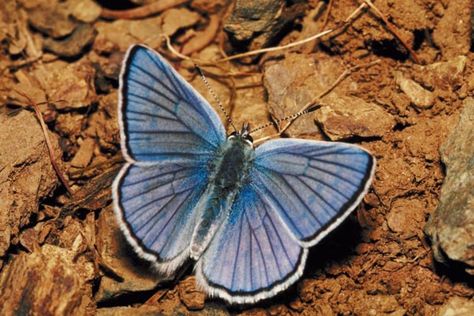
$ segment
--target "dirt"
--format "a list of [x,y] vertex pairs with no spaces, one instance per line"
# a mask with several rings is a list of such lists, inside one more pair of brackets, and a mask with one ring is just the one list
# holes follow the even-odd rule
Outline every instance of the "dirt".
[[[391,0],[373,1],[390,24],[383,22],[373,9],[364,9],[344,28],[344,21],[363,1],[350,0],[273,2],[271,14],[263,12],[257,33],[244,29],[245,41],[236,40],[231,32],[239,32],[230,1],[201,0],[163,9],[156,14],[135,19],[110,19],[110,11],[149,7],[154,1],[122,2],[82,0],[7,0],[0,10],[0,303],[1,314],[152,315],[156,314],[251,315],[450,315],[454,312],[473,314],[474,280],[457,263],[436,263],[423,227],[438,205],[445,172],[439,150],[457,123],[465,99],[474,96],[474,56],[471,45],[471,1]],[[201,65],[211,85],[238,127],[245,121],[255,127],[292,115],[317,96],[317,106],[294,122],[285,136],[356,143],[371,151],[378,161],[373,185],[357,210],[324,241],[311,249],[303,277],[290,289],[273,298],[253,306],[228,306],[222,301],[208,298],[196,287],[191,266],[173,281],[154,274],[147,263],[137,258],[117,227],[112,210],[110,186],[122,163],[116,110],[118,79],[122,58],[129,45],[140,42],[160,51],[198,91],[202,93],[225,119],[191,62],[181,60],[166,47],[160,34],[169,35],[174,48],[200,61],[211,61],[250,49],[294,43],[327,28],[338,30],[307,44],[223,63],[218,68]],[[256,131],[254,139],[274,134],[277,130],[272,126]],[[51,145],[51,156],[35,108],[41,113]],[[66,180],[70,194],[50,162],[54,160]],[[345,70],[348,75],[328,90]],[[104,7],[109,11],[107,19],[99,17]],[[234,25],[230,34],[223,26]],[[248,1],[239,1],[239,11]]]

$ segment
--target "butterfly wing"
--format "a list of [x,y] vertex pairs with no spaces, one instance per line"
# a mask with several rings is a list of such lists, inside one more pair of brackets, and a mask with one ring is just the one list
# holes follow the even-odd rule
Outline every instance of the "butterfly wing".
[[206,251],[198,262],[196,269],[197,280],[206,291],[233,303],[252,303],[270,297],[287,288],[299,278],[303,271],[307,255],[307,248],[317,243],[341,222],[357,205],[367,191],[373,175],[375,163],[374,158],[367,152],[359,147],[347,144],[287,139],[281,139],[268,142],[257,148],[253,169],[250,174],[250,183],[243,188],[233,205],[228,219],[220,228]]
[[144,46],[136,45],[129,49],[125,58],[120,79],[120,94],[119,117],[122,145],[122,152],[127,162],[113,184],[114,207],[119,224],[127,239],[140,256],[154,263],[158,270],[171,275],[189,256],[189,248],[196,219],[200,216],[192,209],[203,193],[208,182],[207,162],[215,158],[215,151],[225,139],[225,130],[217,114],[203,98],[186,82],[176,72],[165,60],[152,50]]
[[123,155],[128,162],[193,161],[204,160],[209,157],[226,137],[224,128],[217,114],[203,97],[198,94],[161,56],[154,51],[144,46],[136,45],[130,47],[125,58],[120,79],[120,94],[119,117]]
[[114,202],[116,216],[127,239],[141,257],[152,262],[159,271],[170,275],[189,258],[190,243],[197,216],[193,211],[193,207],[197,202],[203,193],[207,184],[207,176],[205,170],[189,164],[178,164],[171,162],[165,162],[155,165],[145,165],[125,164],[114,183]]
[[199,284],[209,295],[221,297],[231,303],[253,303],[259,300],[270,297],[285,289],[297,280],[302,274],[307,255],[307,250],[300,246],[298,242],[284,226],[277,213],[251,185],[247,185],[240,193],[233,205],[230,214],[215,235],[209,246],[196,265],[196,277]]
[[360,147],[351,144],[291,139],[280,139],[267,142],[256,149],[255,170],[252,180],[259,191],[275,208],[289,230],[305,247],[311,246],[316,244],[343,221],[360,202],[369,188],[375,169],[375,160],[372,155]]

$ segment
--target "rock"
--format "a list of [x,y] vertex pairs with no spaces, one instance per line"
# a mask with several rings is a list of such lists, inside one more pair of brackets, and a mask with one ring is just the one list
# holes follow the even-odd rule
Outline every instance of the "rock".
[[94,48],[100,50],[104,47],[107,47],[110,52],[122,51],[126,51],[131,44],[140,43],[153,47],[159,47],[162,43],[162,37],[158,35],[162,33],[161,24],[162,26],[162,16],[153,17],[137,20],[125,20],[121,19],[111,22],[99,21],[95,23],[98,34],[94,44]]
[[[273,63],[269,62],[265,64],[263,82],[268,95],[268,105],[269,111],[275,118],[280,119],[294,114],[301,110],[301,108],[328,88],[335,80],[343,67],[341,62],[322,54],[308,55],[292,54],[288,54],[284,60]],[[312,136],[320,134],[318,127],[314,123],[314,117],[311,112],[298,118],[287,131],[288,135],[294,137],[302,135],[310,135]],[[349,77],[345,82],[334,89],[333,93],[337,93],[345,84],[349,84],[352,82]]]
[[[56,61],[45,63],[40,67],[36,67],[28,72],[20,71],[16,73],[19,83],[14,84],[10,84],[9,101],[13,104],[24,106],[30,106],[32,101],[37,103],[48,103],[49,106],[53,106],[57,109],[64,110],[76,109],[86,107],[95,102],[97,98],[93,84],[94,74],[93,68],[85,61],[79,61],[75,63],[68,63],[57,59]],[[46,102],[46,91],[48,102]],[[46,104],[41,105],[46,108]],[[29,96],[26,98],[22,95]]]
[[144,305],[138,307],[118,306],[120,307],[101,308],[97,309],[97,316],[130,316],[128,315],[141,316],[163,315],[162,312],[163,308],[159,306],[155,306],[149,305],[144,304]]
[[469,316],[474,314],[474,302],[471,300],[454,296],[450,298],[447,302],[443,304],[439,311],[438,316]]
[[73,33],[66,37],[58,40],[50,38],[45,39],[44,44],[44,49],[57,55],[61,57],[69,57],[67,58],[75,57],[81,54],[85,48],[89,46],[93,43],[96,36],[97,32],[93,26],[89,24],[82,24],[77,27]]
[[98,302],[104,301],[118,296],[124,294],[151,290],[155,288],[161,279],[158,275],[154,274],[150,266],[137,257],[125,239],[118,226],[111,205],[110,205],[102,211],[97,222],[97,234],[96,239],[97,247],[104,264],[110,272],[105,274],[101,281],[95,297]]
[[79,21],[87,23],[91,23],[97,20],[101,13],[101,6],[92,0],[70,0],[66,3],[68,3],[70,12],[73,17]]
[[426,207],[423,202],[417,199],[412,199],[408,200],[402,199],[397,199],[392,204],[389,212],[386,218],[387,220],[387,224],[390,230],[400,235],[405,239],[415,236],[422,228],[425,219],[423,211]]
[[[21,227],[27,225],[30,221],[31,215],[37,212],[39,200],[49,195],[56,186],[58,181],[50,160],[43,133],[39,123],[32,112],[20,111],[17,115],[10,117],[4,114],[0,114],[0,125],[2,129],[0,136],[0,256],[3,256],[10,245],[11,239],[17,236]],[[60,164],[62,154],[58,146],[57,135],[49,133],[56,161]]]
[[117,103],[118,97],[116,91],[101,98],[99,104],[98,111],[89,116],[88,121],[88,127],[85,133],[91,137],[97,139],[102,150],[109,152],[116,152],[118,149],[118,144],[120,143],[118,122],[117,115]]
[[194,276],[190,276],[180,283],[178,291],[180,299],[185,306],[190,310],[201,310],[204,308],[205,300],[206,296],[204,292],[200,291],[196,288],[196,281]]
[[30,24],[35,28],[48,36],[55,38],[60,38],[71,34],[77,27],[78,23],[69,17],[69,9],[67,3],[57,3],[57,1],[51,1],[51,2],[32,9],[30,11],[28,16]]
[[440,49],[444,58],[449,59],[459,55],[465,55],[469,52],[471,44],[471,22],[472,0],[459,0],[455,1],[447,1],[447,7],[442,18],[440,19],[433,32],[433,41]]
[[386,133],[392,130],[396,123],[394,119],[391,115],[375,104],[366,102],[358,97],[348,96],[340,96],[336,94],[330,94],[320,102],[321,108],[315,113],[315,119],[317,123],[328,137],[334,141],[346,139],[353,137],[381,137]]
[[95,140],[91,138],[86,138],[82,143],[78,151],[74,157],[70,162],[71,166],[78,168],[83,168],[87,166],[90,162],[94,153],[95,144],[96,144]]
[[127,316],[131,315],[138,316],[173,315],[188,315],[211,316],[227,316],[231,314],[226,311],[224,307],[218,306],[209,306],[204,309],[197,312],[190,313],[185,307],[178,302],[170,301],[172,302],[161,303],[158,305],[150,305],[144,304],[140,306],[128,307],[122,307],[124,306],[97,309],[97,316]]
[[90,283],[93,277],[93,263],[82,260],[76,260],[76,255],[73,251],[50,245],[44,245],[40,250],[30,254],[22,253],[14,257],[12,261],[7,265],[0,276],[0,315],[85,315],[87,307],[91,304],[92,287]]
[[463,80],[463,75],[468,59],[466,56],[461,55],[453,58],[445,62],[440,62],[429,65],[422,67],[426,69],[426,75],[422,76],[425,82],[436,89],[447,90],[454,90],[462,84]]
[[195,0],[190,3],[191,8],[192,8],[202,13],[210,14],[214,14],[221,10],[223,8],[227,6],[229,1],[227,0]]
[[395,75],[396,81],[400,88],[409,98],[414,106],[421,109],[425,109],[429,108],[433,105],[434,101],[434,97],[433,93],[425,89],[420,85],[414,81],[403,76],[401,73],[397,72]]
[[467,98],[464,102],[464,107],[457,125],[441,148],[442,160],[447,168],[447,174],[442,188],[439,206],[431,216],[425,228],[426,234],[431,238],[434,255],[436,260],[444,262],[448,259],[462,262],[468,266],[468,272],[474,274],[474,236],[474,182],[474,141],[474,98]]
[[[442,100],[448,100],[454,97],[454,92],[460,89],[466,80],[465,73],[466,65],[468,61],[468,57],[460,55],[446,61],[434,63],[426,66],[415,65],[412,74],[415,81],[432,91],[434,96]],[[468,78],[466,89],[472,90],[469,79]]]
[[261,48],[270,44],[274,36],[278,34],[283,28],[286,25],[304,14],[307,5],[300,3],[296,3],[288,7],[285,5],[285,1],[281,0],[263,0],[258,2],[247,0],[237,0],[231,13],[224,23],[224,29],[231,34],[234,39],[239,42],[251,42],[248,49],[251,50]]
[[201,16],[197,13],[184,8],[173,8],[164,12],[162,16],[163,19],[162,26],[163,33],[171,37],[173,35],[179,30],[181,29],[190,27],[199,22]]

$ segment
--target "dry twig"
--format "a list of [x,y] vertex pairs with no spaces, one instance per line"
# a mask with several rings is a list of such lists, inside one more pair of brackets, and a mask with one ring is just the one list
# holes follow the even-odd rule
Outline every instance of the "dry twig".
[[363,0],[366,5],[371,8],[376,15],[383,21],[387,28],[401,43],[409,53],[412,58],[414,62],[419,63],[419,59],[417,55],[411,47],[406,43],[393,25],[393,24],[389,22],[385,15],[369,0]]
[[189,0],[160,0],[140,7],[127,10],[116,10],[102,9],[101,16],[102,18],[111,19],[136,19],[148,17],[159,13],[173,7],[189,2]]
[[209,23],[207,27],[202,31],[196,33],[194,37],[184,44],[182,48],[182,53],[185,55],[189,55],[196,51],[200,51],[212,42],[216,36],[218,32],[220,24],[220,17],[217,15],[211,15],[209,19]]
[[30,97],[21,91],[15,89],[15,92],[22,96],[29,101],[31,106],[32,106],[39,121],[44,135],[51,163],[57,175],[71,197],[73,197],[73,192],[68,184],[68,183],[55,160],[53,148],[48,133],[48,129],[44,121],[41,111],[40,111],[37,103],[33,101]]

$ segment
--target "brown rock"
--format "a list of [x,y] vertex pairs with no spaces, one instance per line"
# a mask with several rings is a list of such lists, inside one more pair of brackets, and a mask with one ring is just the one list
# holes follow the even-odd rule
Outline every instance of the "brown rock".
[[[31,100],[38,104],[45,102],[48,95],[48,105],[63,110],[86,107],[96,100],[96,96],[93,82],[94,74],[93,68],[86,62],[69,63],[58,60],[53,62],[45,63],[27,73],[22,71],[16,73],[19,83],[11,85],[11,90],[8,96],[11,103],[24,106],[26,105],[31,106]],[[29,99],[24,97],[23,95],[29,96]]]
[[180,299],[186,307],[190,310],[201,310],[204,308],[205,300],[206,296],[204,292],[200,291],[196,288],[196,281],[194,276],[191,276],[182,281],[179,286],[178,291]]
[[92,44],[97,34],[97,32],[93,26],[89,24],[80,24],[74,31],[74,32],[65,38],[58,40],[50,38],[45,39],[44,44],[44,49],[57,55],[63,57],[69,57],[67,58],[75,57],[79,55],[88,47]]
[[474,314],[474,302],[468,299],[459,297],[452,297],[441,307],[439,311],[438,316],[469,316]]
[[96,300],[100,302],[123,294],[150,290],[154,289],[161,280],[146,263],[139,259],[128,244],[118,227],[111,205],[100,212],[100,215],[97,224],[97,234],[96,238],[97,248],[102,259],[104,266],[112,273],[106,273],[101,280],[99,288],[96,295]]
[[91,23],[99,18],[101,12],[101,8],[99,4],[92,0],[69,0],[68,2],[70,14],[79,21],[87,23]]
[[164,12],[162,16],[163,20],[162,29],[164,34],[171,36],[176,33],[179,29],[187,28],[197,23],[200,19],[200,15],[197,13],[184,8],[173,8]]
[[263,0],[258,2],[246,0],[237,0],[231,13],[224,23],[224,29],[231,34],[234,39],[238,41],[246,41],[250,42],[249,50],[256,49],[266,46],[270,43],[274,36],[278,34],[286,24],[303,15],[306,7],[303,3],[293,3],[293,5],[287,7],[285,1],[279,0]]
[[392,130],[395,125],[395,120],[391,115],[375,104],[366,102],[360,98],[349,96],[340,96],[336,94],[329,94],[320,104],[323,106],[315,113],[315,119],[317,123],[328,137],[332,140],[339,140],[346,139],[357,136],[360,137],[381,137],[386,133]]
[[468,60],[467,56],[457,56],[445,62],[440,62],[431,64],[427,66],[422,66],[426,70],[422,73],[421,78],[422,82],[434,87],[436,89],[451,91],[455,90],[457,88],[462,84],[464,71]]
[[95,47],[111,47],[115,52],[117,49],[121,51],[126,51],[131,44],[140,43],[153,47],[157,47],[161,45],[163,39],[158,35],[162,33],[161,24],[162,26],[162,16],[148,18],[137,20],[118,20],[111,22],[98,21],[95,24],[98,34],[94,44]]
[[[275,118],[280,119],[297,113],[304,106],[328,88],[336,79],[342,68],[342,63],[323,54],[313,55],[288,54],[284,60],[274,63],[270,63],[265,64],[263,81],[268,95],[268,105],[269,111]],[[314,123],[314,117],[312,113],[302,116],[288,129],[287,134],[293,137],[300,135],[309,135],[316,136],[320,134],[318,128]],[[336,93],[345,85],[341,85],[333,91]],[[350,84],[351,80],[349,78],[344,84]]]
[[421,201],[417,199],[408,200],[402,199],[397,199],[392,203],[390,211],[387,216],[387,223],[389,228],[394,232],[402,235],[402,238],[408,238],[414,236],[417,232],[421,230],[422,226],[424,223],[424,215],[423,211],[425,207]]
[[441,157],[447,168],[447,174],[442,189],[439,206],[431,216],[424,230],[432,240],[432,246],[436,260],[443,262],[447,259],[459,261],[469,266],[468,272],[473,273],[474,263],[474,215],[474,169],[472,165],[474,154],[474,104],[474,98],[469,98],[464,101],[464,107],[457,125],[445,143],[441,147]]
[[202,310],[191,314],[185,307],[177,302],[171,301],[172,302],[161,303],[158,305],[149,305],[145,304],[140,306],[131,307],[125,307],[123,306],[97,309],[97,316],[128,316],[132,315],[137,316],[146,316],[169,315],[188,315],[211,316],[227,316],[231,314],[226,311],[224,307],[216,306],[209,306]]
[[228,4],[229,0],[195,0],[190,3],[190,4],[192,8],[206,14],[213,14],[218,12],[219,11]]
[[97,316],[128,316],[132,315],[137,316],[149,316],[162,315],[163,308],[159,306],[144,305],[137,307],[123,306],[97,309]]
[[[21,227],[29,223],[31,215],[38,211],[38,203],[41,198],[48,196],[57,184],[56,175],[52,167],[41,128],[33,113],[26,111],[21,111],[17,115],[10,117],[0,113],[0,124],[2,131],[0,135],[0,256],[4,255],[10,244],[10,238],[17,236]],[[57,145],[57,138],[55,134],[49,133],[53,148],[56,161],[60,162],[62,154]]]
[[86,138],[82,143],[78,151],[70,163],[72,167],[82,168],[86,167],[90,162],[94,153],[94,149],[96,144],[95,140],[91,138]]
[[414,81],[405,77],[400,73],[397,72],[395,76],[396,77],[396,81],[400,88],[410,99],[413,105],[418,108],[422,109],[426,109],[432,106],[434,102],[434,95],[429,91],[425,89],[420,85]]
[[28,15],[30,24],[45,34],[54,38],[58,38],[69,35],[74,31],[78,24],[74,20],[69,17],[69,9],[66,3],[57,3],[57,1],[52,1],[47,4],[43,4],[30,10],[29,15]]
[[5,268],[0,277],[0,314],[5,315],[21,314],[30,315],[85,315],[87,306],[91,304],[90,300],[92,287],[87,283],[93,278],[93,264],[73,260],[75,255],[72,251],[49,245],[45,245],[39,251],[30,254],[22,253],[16,256]]

